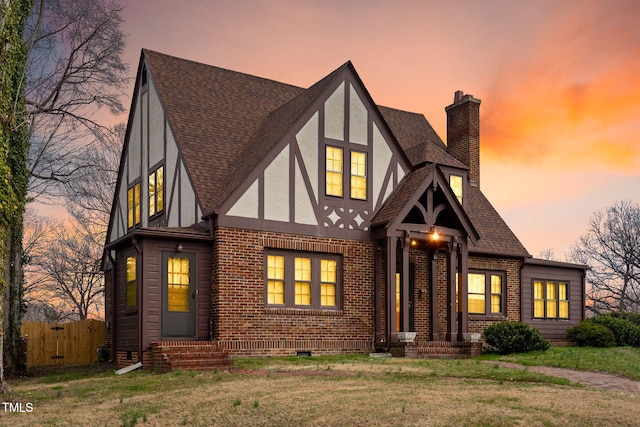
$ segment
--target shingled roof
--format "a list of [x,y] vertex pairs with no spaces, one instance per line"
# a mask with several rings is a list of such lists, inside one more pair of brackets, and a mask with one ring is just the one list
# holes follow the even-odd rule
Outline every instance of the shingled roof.
[[[214,213],[258,163],[285,134],[302,114],[346,66],[354,69],[349,61],[307,89],[275,81],[171,56],[143,48],[142,54],[154,83],[177,144],[182,154],[195,191],[205,213]],[[423,115],[381,106],[376,106],[413,167],[418,169],[406,177],[408,183],[418,182],[414,174],[420,175],[420,168],[429,163],[469,169],[446,151],[446,146]],[[476,250],[487,253],[528,256],[525,249],[477,187],[470,187],[468,199],[468,215],[481,236]],[[411,184],[402,186],[409,192]]]

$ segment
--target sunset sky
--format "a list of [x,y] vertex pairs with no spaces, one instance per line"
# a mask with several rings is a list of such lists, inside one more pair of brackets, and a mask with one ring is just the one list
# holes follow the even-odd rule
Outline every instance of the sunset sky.
[[[125,59],[134,75],[142,47],[307,88],[350,59],[377,104],[422,113],[446,142],[446,117],[444,107],[452,103],[456,89],[481,99],[481,188],[532,255],[550,247],[561,261],[571,245],[585,232],[591,213],[625,198],[640,203],[640,1],[595,0],[471,1],[375,1],[353,0],[285,1],[123,0],[127,47]],[[124,104],[130,104],[131,89]]]

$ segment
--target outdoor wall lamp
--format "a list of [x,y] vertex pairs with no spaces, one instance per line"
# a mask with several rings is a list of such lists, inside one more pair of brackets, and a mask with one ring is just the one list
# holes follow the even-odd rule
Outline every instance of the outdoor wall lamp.
[[178,252],[182,252],[183,248],[183,247],[181,243],[179,243],[176,248],[177,253]]

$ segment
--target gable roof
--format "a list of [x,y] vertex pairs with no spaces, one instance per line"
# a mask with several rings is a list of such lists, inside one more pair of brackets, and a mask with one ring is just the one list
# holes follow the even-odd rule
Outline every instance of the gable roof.
[[410,173],[398,186],[395,192],[390,196],[388,201],[372,220],[372,226],[381,225],[394,228],[394,224],[398,225],[409,212],[413,206],[423,195],[429,186],[433,185],[441,188],[445,197],[446,203],[454,214],[459,222],[459,226],[467,235],[472,243],[476,243],[479,237],[478,233],[467,214],[457,200],[440,169],[437,164],[429,164]]
[[274,81],[203,64],[143,49],[143,56],[165,110],[169,124],[183,157],[204,212],[212,210],[227,193],[229,181],[237,165],[246,160],[243,156],[256,135],[271,113],[287,103],[301,93],[303,89]]
[[[145,61],[192,182],[204,213],[215,212],[258,163],[289,130],[300,116],[337,77],[343,70],[350,68],[359,81],[351,63],[347,62],[307,89],[267,79],[143,49],[140,59]],[[392,203],[401,202],[419,184],[425,164],[432,163],[464,169],[469,169],[446,151],[446,146],[423,115],[381,106],[376,106],[407,159],[415,169],[407,175],[401,185],[375,218],[379,222],[398,208]],[[469,186],[467,215],[481,237],[474,249],[479,252],[528,256],[528,253],[478,188]]]
[[[301,114],[346,67],[355,71],[351,63],[347,62],[307,89],[263,78],[183,59],[149,50],[143,49],[142,54],[155,85],[173,134],[180,149],[204,212],[215,211],[252,169],[255,165],[291,127]],[[411,164],[417,166],[427,161],[467,169],[464,165],[446,152],[446,147],[423,115],[385,107],[377,107]]]
[[[470,221],[473,231],[477,233],[478,239],[470,242],[469,251],[473,253],[479,253],[491,255],[507,255],[517,257],[530,257],[529,253],[486,198],[479,188],[469,185],[467,191],[466,208],[460,216]],[[372,226],[386,226],[397,219],[407,204],[420,188],[429,174],[439,170],[436,164],[431,164],[420,168],[410,173],[398,186],[381,209],[372,219]]]

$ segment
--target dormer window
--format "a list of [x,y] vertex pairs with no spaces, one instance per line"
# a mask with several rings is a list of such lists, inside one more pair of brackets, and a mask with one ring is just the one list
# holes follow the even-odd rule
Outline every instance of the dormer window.
[[462,176],[458,175],[451,174],[449,177],[449,183],[452,190],[461,205],[462,205],[463,201],[463,181]]

